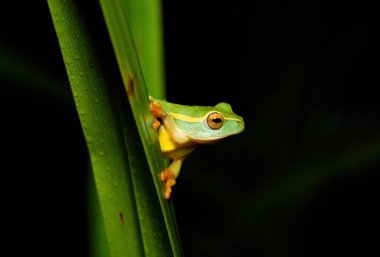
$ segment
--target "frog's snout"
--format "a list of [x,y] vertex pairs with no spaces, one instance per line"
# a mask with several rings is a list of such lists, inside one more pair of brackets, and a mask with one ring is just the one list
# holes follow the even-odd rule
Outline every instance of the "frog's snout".
[[237,133],[239,133],[243,131],[245,127],[244,120],[242,119],[238,120],[237,121],[236,119],[235,124],[237,128]]

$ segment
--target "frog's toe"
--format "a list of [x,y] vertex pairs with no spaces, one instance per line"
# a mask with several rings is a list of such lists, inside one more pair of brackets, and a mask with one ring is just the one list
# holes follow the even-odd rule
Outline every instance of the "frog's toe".
[[155,118],[160,116],[163,112],[163,110],[161,104],[157,102],[153,102],[151,101],[149,106],[150,108],[150,110]]
[[171,170],[167,169],[165,171],[161,172],[160,176],[162,181],[164,185],[164,193],[165,199],[169,199],[170,197],[171,191],[171,187],[175,185],[176,182],[174,173]]
[[175,185],[176,182],[175,179],[169,179],[171,180],[167,180],[165,184],[165,189],[164,196],[165,194],[165,199],[169,199],[170,197],[171,191],[172,191],[171,187]]
[[154,129],[157,129],[161,124],[157,117],[161,117],[160,116],[162,113],[163,112],[161,104],[157,102],[150,102],[150,110],[153,115],[154,119],[154,121],[153,125]]
[[153,124],[153,128],[155,129],[159,129],[158,128],[161,124],[161,122],[156,119],[155,119]]

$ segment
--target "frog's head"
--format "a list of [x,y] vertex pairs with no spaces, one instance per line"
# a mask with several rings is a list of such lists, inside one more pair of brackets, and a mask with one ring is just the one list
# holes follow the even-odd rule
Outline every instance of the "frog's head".
[[200,143],[211,143],[232,135],[240,133],[244,130],[244,119],[233,112],[231,106],[227,103],[222,102],[213,107],[204,107],[199,106],[193,108],[197,108],[196,117],[192,117],[189,119],[182,119],[184,115],[178,116],[174,115],[175,122],[178,129],[194,141]]

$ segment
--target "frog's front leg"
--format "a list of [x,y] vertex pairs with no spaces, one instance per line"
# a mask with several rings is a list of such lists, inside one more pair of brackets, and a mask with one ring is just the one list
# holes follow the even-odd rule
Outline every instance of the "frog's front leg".
[[150,110],[152,113],[154,118],[154,122],[153,125],[154,129],[157,129],[161,124],[159,120],[157,118],[161,116],[163,114],[163,110],[161,104],[158,102],[156,102],[152,101],[151,95],[150,98]]
[[164,195],[166,199],[170,198],[171,191],[171,187],[175,185],[176,181],[175,179],[177,178],[181,168],[184,158],[177,158],[179,159],[174,159],[168,168],[159,174],[164,185]]

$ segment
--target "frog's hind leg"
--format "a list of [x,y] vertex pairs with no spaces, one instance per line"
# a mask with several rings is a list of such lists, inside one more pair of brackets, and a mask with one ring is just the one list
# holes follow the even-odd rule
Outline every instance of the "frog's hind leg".
[[166,199],[170,198],[171,191],[171,187],[175,185],[176,181],[175,179],[178,177],[184,158],[177,158],[179,159],[174,159],[170,165],[167,169],[160,173],[160,177],[164,185],[164,195]]

